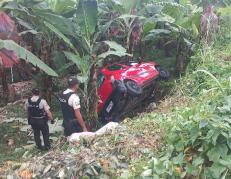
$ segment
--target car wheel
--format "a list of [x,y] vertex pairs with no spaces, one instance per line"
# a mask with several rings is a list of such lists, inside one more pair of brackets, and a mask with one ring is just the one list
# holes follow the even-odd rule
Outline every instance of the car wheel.
[[141,87],[137,85],[138,84],[134,81],[130,80],[126,81],[125,80],[125,85],[129,94],[133,96],[137,96],[141,95],[143,91]]
[[168,71],[169,70],[167,70],[162,67],[159,66],[157,67],[156,68],[159,73],[159,75],[161,79],[165,79],[165,80],[169,79],[170,75]]
[[123,81],[118,81],[120,80],[116,81],[115,82],[115,90],[119,91],[121,94],[126,94],[127,92],[127,90],[125,84],[124,85]]

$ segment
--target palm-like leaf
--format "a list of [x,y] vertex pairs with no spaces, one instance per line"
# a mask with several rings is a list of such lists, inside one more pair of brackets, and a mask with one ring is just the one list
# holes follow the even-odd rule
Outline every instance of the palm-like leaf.
[[56,72],[53,70],[47,65],[43,62],[37,57],[29,51],[19,45],[13,41],[11,40],[0,40],[0,49],[6,48],[7,49],[15,52],[16,55],[20,58],[25,60],[30,63],[39,68],[49,75],[52,76],[58,76]]
[[88,40],[90,40],[91,35],[95,32],[96,24],[97,26],[98,10],[97,1],[95,0],[80,0],[79,3],[76,13],[76,21],[79,25],[81,29],[82,33],[84,33]]
[[103,53],[98,56],[98,59],[105,59],[107,57],[112,55],[120,57],[127,56],[131,56],[131,54],[128,54],[126,51],[126,49],[117,43],[113,41],[104,41],[104,43],[106,43],[109,47],[109,51]]

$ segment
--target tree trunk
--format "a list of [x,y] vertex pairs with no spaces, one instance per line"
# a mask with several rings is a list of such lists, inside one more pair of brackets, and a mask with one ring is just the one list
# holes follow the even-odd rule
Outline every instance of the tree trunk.
[[0,67],[0,73],[2,76],[2,80],[3,94],[2,98],[4,102],[8,102],[9,93],[7,79],[6,72],[4,68],[2,67]]
[[184,57],[182,55],[181,38],[179,37],[177,41],[176,61],[176,67],[175,72],[176,70],[176,75],[179,76],[182,74],[184,67]]
[[[95,64],[91,67],[90,74],[90,79],[88,85],[88,96],[87,96],[89,103],[88,116],[88,120],[89,118],[91,125],[92,123],[92,122],[96,121],[97,117],[98,117],[97,114],[98,99],[97,88],[97,81],[96,70],[96,66]],[[96,124],[93,124],[94,128]]]
[[[43,76],[43,95],[47,101],[50,106],[51,104],[52,88],[52,78],[51,76],[47,76],[45,73]],[[54,42],[53,44],[54,40],[54,38],[51,43],[47,42],[47,40],[45,39],[43,39],[42,44],[42,48],[43,50],[42,55],[45,63],[49,65],[50,66],[52,66],[52,62],[50,58],[51,58],[51,53],[53,48]]]

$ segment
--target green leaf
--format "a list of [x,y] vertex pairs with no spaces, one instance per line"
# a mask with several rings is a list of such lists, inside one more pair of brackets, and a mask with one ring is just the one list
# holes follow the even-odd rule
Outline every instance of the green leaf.
[[229,139],[231,138],[227,139],[227,144],[230,150],[231,150],[231,139]]
[[179,4],[184,5],[186,5],[190,3],[189,0],[179,0]]
[[87,75],[90,68],[90,65],[87,59],[83,58],[80,57],[79,54],[75,53],[76,54],[69,52],[65,51],[64,53],[66,57],[70,60],[75,64],[76,64],[79,69],[83,75]]
[[198,127],[192,127],[190,131],[190,136],[192,144],[193,144],[200,135],[201,133]]
[[146,7],[145,7],[147,12],[152,15],[155,14],[160,14],[163,8],[163,6],[162,5],[148,4],[147,3]]
[[141,16],[134,15],[128,14],[124,14],[120,16],[116,19],[123,19],[125,21],[131,19],[135,19],[136,18],[141,19],[145,19],[145,17]]
[[76,11],[76,18],[75,20],[79,25],[83,34],[85,34],[85,36],[87,37],[88,41],[95,31],[96,25],[97,25],[98,17],[98,8],[97,1],[95,0],[80,0],[78,6],[77,10]]
[[208,156],[210,161],[217,162],[220,158],[222,156],[226,155],[228,151],[228,147],[224,144],[220,144],[222,145],[217,145],[208,151],[207,156]]
[[0,5],[1,8],[2,6],[3,5],[8,2],[12,1],[14,0],[1,0]]
[[204,160],[203,158],[199,157],[195,158],[197,159],[193,159],[193,164],[192,162],[193,166],[195,166],[196,167],[202,164],[203,164]]
[[222,174],[226,169],[227,168],[218,163],[214,163],[212,166],[212,167],[209,168],[209,170],[214,178],[220,178]]
[[145,22],[143,29],[142,36],[144,36],[148,35],[149,32],[156,27],[156,23],[148,22],[146,24]]
[[217,141],[218,136],[219,138],[220,132],[221,131],[216,131],[218,130],[214,131],[214,133],[212,137],[212,141],[213,145],[216,145]]
[[219,163],[224,166],[230,169],[231,171],[231,155],[227,155],[226,157],[226,155],[222,157],[223,158],[219,160]]
[[179,151],[177,152],[184,150],[184,141],[180,140],[175,144],[176,151]]
[[199,35],[199,31],[196,25],[193,23],[192,25],[193,37],[195,38]]
[[200,121],[199,127],[200,129],[203,128],[208,125],[208,121],[203,119],[203,120]]
[[231,6],[229,6],[222,8],[218,8],[217,10],[218,14],[219,12],[222,16],[229,15],[231,14]]
[[74,46],[71,42],[70,39],[69,39],[56,28],[51,24],[45,21],[44,22],[45,26],[47,27],[61,39],[70,47],[74,50],[77,51]]
[[177,156],[172,159],[174,164],[180,164],[181,165],[184,161],[184,157],[185,157],[183,153],[184,152],[182,152],[177,155],[179,156]]
[[155,38],[159,38],[160,36],[160,34],[170,34],[171,32],[171,31],[164,29],[152,29],[154,30],[150,30],[148,35],[143,38],[142,40],[145,41],[154,40]]
[[196,175],[198,172],[198,167],[194,165],[190,165],[192,164],[186,166],[186,172],[192,175]]
[[125,53],[126,53],[126,49],[119,44],[113,41],[102,41],[105,43],[109,46],[109,48],[115,51],[119,51]]
[[39,34],[37,33],[40,33],[35,30],[27,30],[19,33],[20,36],[24,35],[28,33],[30,33],[34,35]]
[[112,55],[118,56],[120,57],[127,56],[131,56],[130,54],[126,53],[126,49],[117,43],[113,41],[102,41],[105,43],[109,46],[109,51],[106,52],[99,55],[98,58],[99,59],[104,59],[109,56]]
[[200,10],[199,12],[193,13],[194,14],[190,16],[183,19],[181,23],[181,26],[188,29],[189,28],[193,27],[192,26],[192,24],[194,24],[193,26],[196,26],[193,28],[197,28],[193,30],[199,31],[198,30],[200,25],[200,21],[201,13],[202,13]]
[[69,19],[62,16],[51,13],[45,11],[37,10],[35,9],[34,11],[35,15],[41,18],[42,20],[47,22],[52,25],[62,33],[62,34],[71,36],[75,38],[77,36],[78,38],[78,26]]
[[48,0],[49,4],[54,12],[58,13],[58,14],[72,11],[75,7],[77,1],[75,0],[49,0],[49,2]]
[[28,62],[39,68],[49,75],[52,76],[58,76],[56,72],[47,65],[37,57],[29,51],[22,47],[18,45],[18,44],[11,40],[0,40],[0,49],[5,48],[9,50],[10,50],[14,51],[19,58],[23,59]]
[[208,75],[210,78],[211,76],[211,80],[212,78],[217,84],[220,88],[222,92],[224,91],[223,87],[217,78],[212,74],[208,71],[206,70],[198,70],[194,72],[194,74],[199,73],[204,73]]
[[121,3],[123,8],[124,8],[125,12],[126,13],[130,13],[131,9],[135,8],[137,3],[137,0],[128,0],[130,1],[126,0],[120,0]]

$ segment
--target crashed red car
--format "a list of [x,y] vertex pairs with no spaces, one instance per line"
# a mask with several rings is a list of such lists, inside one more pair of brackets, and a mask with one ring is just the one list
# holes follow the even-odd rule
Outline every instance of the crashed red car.
[[154,62],[130,62],[126,63],[118,63],[110,64],[99,70],[97,78],[98,78],[98,94],[100,99],[98,106],[98,113],[101,120],[105,123],[112,121],[118,121],[123,114],[131,110],[144,100],[152,95],[156,85],[157,81],[161,79],[168,79],[169,75],[168,71],[164,69]]

